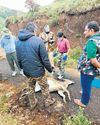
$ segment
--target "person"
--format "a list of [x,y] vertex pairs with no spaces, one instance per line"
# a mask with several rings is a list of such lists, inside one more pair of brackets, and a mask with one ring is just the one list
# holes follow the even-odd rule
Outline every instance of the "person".
[[6,28],[4,30],[4,34],[2,38],[0,40],[1,47],[5,50],[7,60],[12,71],[12,76],[15,76],[17,73],[15,69],[15,65],[14,64],[16,64],[16,66],[17,66],[19,70],[21,75],[25,75],[23,73],[23,71],[20,66],[17,59],[16,52],[16,47],[15,46],[16,42],[16,38],[13,36],[12,35],[10,31]]
[[78,68],[80,72],[80,76],[81,86],[82,89],[81,94],[82,94],[81,99],[74,99],[75,104],[76,104],[82,107],[86,107],[88,104],[90,99],[91,93],[92,81],[94,80],[94,76],[95,77],[99,74],[99,70],[98,70],[100,67],[100,41],[99,24],[95,21],[90,21],[90,22],[86,24],[84,33],[85,37],[87,40],[86,44],[83,49],[83,53],[80,57],[78,65]]
[[46,50],[47,50],[50,61],[51,65],[54,66],[53,56],[53,52],[55,47],[55,38],[54,33],[50,31],[50,29],[49,25],[46,24],[44,27],[44,31],[41,33],[40,33],[39,37],[42,38],[45,44]]
[[21,64],[22,65],[24,74],[26,75],[29,80],[28,81],[29,94],[28,94],[30,109],[33,110],[37,104],[37,100],[35,94],[35,85],[37,80],[40,86],[41,86],[43,98],[44,98],[44,103],[45,107],[47,107],[51,105],[56,101],[52,98],[51,97],[49,93],[49,90],[47,82],[47,78],[45,74],[45,69],[47,69],[50,73],[52,72],[52,68],[50,62],[48,58],[48,56],[43,40],[35,35],[37,30],[37,27],[35,23],[31,22],[29,22],[26,26],[25,28],[20,31],[19,31],[18,35],[18,39],[16,47],[17,52],[17,56],[19,61]]
[[50,31],[50,29],[49,25],[46,24],[44,27],[44,31],[41,33],[40,33],[39,37],[42,38],[45,44],[47,52],[48,51],[52,51],[54,46],[54,33]]
[[58,79],[59,79],[63,80],[64,76],[66,63],[68,54],[70,49],[70,44],[68,40],[64,37],[64,33],[60,31],[60,32],[57,33],[58,40],[57,41],[57,52],[58,50],[57,56],[58,60],[57,58],[58,68],[59,66]]

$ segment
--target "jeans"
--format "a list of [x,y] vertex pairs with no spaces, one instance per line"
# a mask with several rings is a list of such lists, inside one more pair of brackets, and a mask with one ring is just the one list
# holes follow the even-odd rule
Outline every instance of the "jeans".
[[87,105],[89,102],[91,94],[92,82],[94,78],[94,76],[90,75],[84,74],[81,72],[80,73],[81,86],[82,90],[81,102],[85,105]]

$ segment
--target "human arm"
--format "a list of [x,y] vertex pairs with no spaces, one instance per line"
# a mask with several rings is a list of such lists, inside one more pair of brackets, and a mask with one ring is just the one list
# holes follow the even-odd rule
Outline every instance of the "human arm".
[[4,48],[4,43],[2,39],[0,39],[0,47],[3,48]]
[[70,44],[69,40],[65,39],[66,41],[67,52],[67,56],[70,50]]
[[90,40],[87,45],[86,47],[87,51],[87,55],[88,59],[90,59],[91,64],[97,68],[100,68],[100,62],[98,62],[97,58],[96,60],[96,56],[97,50],[96,43],[91,40]]
[[90,60],[91,64],[95,66],[96,68],[100,68],[100,64],[96,58],[94,58]]
[[48,72],[52,72],[52,68],[48,57],[48,53],[47,52],[44,44],[42,40],[41,39],[40,47],[39,45],[39,50],[40,56],[42,63],[44,66],[48,71]]

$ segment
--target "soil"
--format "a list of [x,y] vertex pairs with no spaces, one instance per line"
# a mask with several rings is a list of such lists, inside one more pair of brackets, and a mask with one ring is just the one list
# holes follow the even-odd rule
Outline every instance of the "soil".
[[[46,109],[44,109],[43,104],[43,100],[41,94],[41,92],[38,92],[36,95],[39,101],[38,100],[38,105],[35,109],[34,111],[30,111],[28,106],[26,107],[20,107],[17,101],[19,94],[18,92],[14,94],[9,103],[10,103],[10,113],[12,113],[18,119],[20,119],[20,125],[59,125],[63,124],[61,122],[64,114],[66,114],[72,116],[78,112],[79,111],[79,107],[78,106],[74,104],[73,99],[76,98],[80,98],[80,94],[79,93],[80,89],[79,78],[79,72],[75,69],[67,69],[67,73],[66,74],[67,78],[75,81],[75,84],[69,86],[69,88],[68,88],[71,94],[71,97],[72,101],[69,101],[66,93],[66,99],[67,103],[63,103],[63,101],[61,97],[55,92],[51,93],[51,96],[55,98],[56,99],[56,103],[48,108]],[[92,88],[92,94],[91,99],[89,104],[84,110],[85,115],[87,116],[90,121],[92,121],[93,125],[100,125],[100,89],[94,88]],[[28,79],[18,74],[14,77],[11,76],[11,71],[6,59],[2,59],[4,60],[0,60],[0,72],[2,72],[4,76],[7,76],[8,80],[4,82],[3,82],[7,90],[13,86],[17,89],[16,90],[20,89],[20,86]],[[1,95],[1,91],[0,93]]]

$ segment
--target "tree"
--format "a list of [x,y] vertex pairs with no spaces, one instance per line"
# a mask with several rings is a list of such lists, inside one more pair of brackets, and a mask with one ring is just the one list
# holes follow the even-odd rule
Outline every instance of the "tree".
[[26,0],[25,3],[25,7],[29,9],[29,11],[33,12],[37,10],[38,7],[39,9],[39,5],[34,2],[34,0]]

